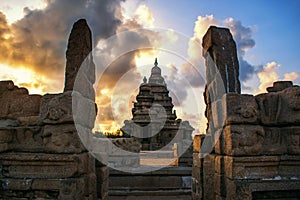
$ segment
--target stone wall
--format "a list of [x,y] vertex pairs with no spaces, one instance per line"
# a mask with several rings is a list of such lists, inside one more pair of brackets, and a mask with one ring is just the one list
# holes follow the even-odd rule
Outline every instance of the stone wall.
[[[5,81],[0,83],[2,92],[0,95],[1,100],[7,100],[8,108],[6,115],[2,115],[0,121],[0,183],[0,199],[34,199],[38,198],[51,199],[91,199],[96,198],[96,191],[95,162],[93,157],[86,151],[79,138],[74,124],[72,118],[72,109],[70,105],[72,101],[70,92],[61,94],[38,96],[21,93],[15,96],[16,90],[26,90],[15,87],[14,91],[9,88],[14,83]],[[26,101],[30,102],[29,106],[23,106],[16,112],[10,108],[21,101]],[[31,111],[27,113],[27,109]]]
[[[274,83],[273,87],[268,88],[268,93],[261,94],[256,96],[244,94],[240,94],[234,91],[228,93],[225,89],[225,94],[221,95],[214,99],[207,101],[210,112],[208,116],[209,124],[208,135],[195,136],[194,142],[193,185],[193,199],[275,199],[298,198],[300,194],[300,99],[300,86],[295,86],[290,82],[279,82]],[[208,155],[204,156],[201,148],[205,139],[210,140],[210,144],[214,147]],[[223,38],[222,31],[217,34],[211,34],[212,30],[218,32],[218,28],[214,27],[207,34]],[[213,87],[212,91],[206,91],[206,97],[217,93]],[[220,53],[216,56],[214,60],[218,60],[218,55],[222,58],[227,55]],[[207,40],[203,39],[203,47],[207,46]],[[213,40],[217,41],[220,39],[216,38]],[[231,46],[225,46],[226,49]]]
[[[92,59],[88,54],[92,51],[91,39],[91,32],[85,20],[81,19],[75,23],[70,35],[67,56],[66,78],[65,92],[60,94],[30,95],[25,88],[19,88],[11,81],[0,81],[0,88],[0,199],[107,199],[108,193],[108,167],[102,164],[95,164],[95,160],[90,154],[79,138],[78,126],[85,130],[85,134],[91,134],[97,110],[94,102],[95,96],[93,89],[93,84],[95,80],[95,66]],[[79,68],[83,63],[84,69]]]

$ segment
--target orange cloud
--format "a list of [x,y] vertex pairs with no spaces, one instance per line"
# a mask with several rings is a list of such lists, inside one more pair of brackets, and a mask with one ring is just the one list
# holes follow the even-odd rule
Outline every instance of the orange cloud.
[[283,75],[283,79],[281,78],[280,77],[277,71],[280,67],[281,66],[277,63],[273,61],[273,62],[268,63],[264,66],[262,71],[257,74],[258,77],[260,81],[259,89],[254,91],[255,94],[263,93],[267,92],[265,88],[273,86],[273,82],[280,80],[293,81],[297,80],[300,76],[299,72],[295,72],[287,73]]
[[296,72],[290,72],[292,73],[288,73],[284,74],[284,80],[288,80],[293,81],[298,80],[296,79],[300,78],[300,73]]
[[272,62],[268,63],[264,66],[263,71],[262,71],[257,74],[260,81],[259,90],[255,90],[254,93],[256,94],[261,93],[265,93],[266,91],[267,93],[266,88],[271,86],[274,84],[272,83],[276,81],[280,78],[279,77],[276,71],[280,66],[280,65],[275,62]]

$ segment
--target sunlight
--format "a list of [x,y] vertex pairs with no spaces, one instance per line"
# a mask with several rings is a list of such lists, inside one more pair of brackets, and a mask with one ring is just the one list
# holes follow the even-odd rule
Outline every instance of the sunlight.
[[25,0],[21,1],[17,0],[11,0],[9,1],[1,1],[0,4],[0,11],[4,13],[9,24],[11,24],[23,18],[26,13],[25,11],[24,13],[24,8],[27,8],[31,10],[39,9],[43,9],[47,6],[48,2],[49,1],[41,0]]
[[103,89],[99,92],[103,95],[105,95],[109,93],[109,89]]
[[46,77],[43,76],[39,74],[39,75],[35,72],[27,68],[23,67],[19,67],[17,68],[2,64],[0,64],[1,72],[0,76],[0,80],[12,80],[16,86],[20,87],[24,87],[28,89],[30,94],[42,94],[46,93],[45,89],[46,85],[42,84],[48,82]]
[[136,16],[139,23],[144,25],[146,27],[154,27],[154,21],[155,21],[152,13],[150,9],[145,5],[140,5],[137,9],[135,13]]

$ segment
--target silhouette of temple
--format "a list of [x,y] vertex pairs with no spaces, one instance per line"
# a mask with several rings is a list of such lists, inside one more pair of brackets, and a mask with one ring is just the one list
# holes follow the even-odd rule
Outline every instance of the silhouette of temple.
[[154,66],[151,70],[151,74],[148,81],[146,77],[144,77],[143,82],[139,88],[139,92],[134,103],[132,110],[132,120],[125,120],[125,125],[121,129],[124,134],[138,138],[142,144],[142,150],[155,150],[160,149],[168,144],[172,141],[171,146],[175,143],[181,142],[185,139],[191,139],[191,135],[194,128],[190,126],[189,121],[182,121],[181,119],[177,119],[176,112],[173,108],[174,106],[165,82],[161,74],[161,70],[158,66],[157,58],[155,61]]

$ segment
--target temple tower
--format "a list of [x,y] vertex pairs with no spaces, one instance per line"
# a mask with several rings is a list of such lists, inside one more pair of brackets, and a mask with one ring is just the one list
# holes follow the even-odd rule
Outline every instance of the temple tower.
[[183,123],[181,119],[177,119],[176,112],[173,108],[174,106],[164,79],[161,74],[161,70],[158,66],[157,58],[155,61],[154,66],[151,70],[151,74],[148,81],[145,76],[139,88],[139,92],[134,103],[132,110],[132,118],[130,121],[126,120],[125,125],[121,130],[126,134],[135,137],[140,138],[143,150],[157,150],[169,144],[179,131],[188,137],[191,137],[192,131],[194,130],[187,121]]

